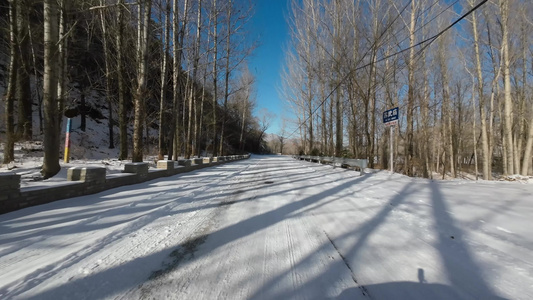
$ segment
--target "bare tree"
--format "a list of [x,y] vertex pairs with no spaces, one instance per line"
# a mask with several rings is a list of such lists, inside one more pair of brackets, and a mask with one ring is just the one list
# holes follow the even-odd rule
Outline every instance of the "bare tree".
[[212,156],[217,156],[217,150],[216,146],[217,136],[217,114],[218,92],[218,40],[219,12],[217,6],[217,0],[213,0],[210,16],[210,22],[212,25],[213,53],[212,51],[213,56],[212,60],[213,68],[212,74],[213,78],[213,93],[212,100],[213,106],[212,111],[213,117],[212,121],[213,127],[212,132],[213,136],[212,141]]
[[501,23],[502,35],[502,59],[503,63],[504,95],[504,142],[506,145],[506,151],[505,155],[507,159],[507,174],[515,174],[514,167],[515,167],[514,160],[515,160],[513,147],[514,147],[512,132],[512,126],[513,120],[512,116],[513,112],[513,103],[511,93],[510,62],[511,62],[509,46],[509,27],[508,23],[509,15],[509,5],[508,0],[500,0]]
[[226,5],[226,33],[225,58],[224,81],[224,99],[223,104],[224,114],[222,117],[222,121],[218,153],[222,155],[224,154],[224,139],[226,122],[227,118],[225,114],[227,111],[227,105],[230,92],[229,88],[230,72],[230,64],[231,50],[232,46],[231,39],[233,32],[232,20],[233,4],[232,0],[228,0],[228,2]]
[[[190,158],[191,154],[195,152],[195,150],[192,136],[193,120],[197,119],[192,115],[197,116],[195,98],[196,100],[196,94],[195,96],[197,77],[197,72],[200,56],[200,48],[202,24],[202,1],[198,0],[197,7],[196,33],[196,37],[193,49],[192,84],[190,85],[189,98],[188,111],[189,109],[188,120],[187,132],[186,141],[186,158]],[[193,124],[196,125],[196,120]]]
[[143,162],[143,128],[145,113],[145,97],[147,97],[146,87],[147,73],[147,50],[149,39],[149,26],[151,15],[151,0],[145,0],[141,2],[138,9],[144,13],[138,21],[139,38],[137,48],[138,54],[137,58],[138,62],[137,77],[137,86],[134,97],[134,124],[133,149],[132,162]]
[[44,0],[44,69],[43,90],[44,112],[44,138],[43,142],[44,150],[44,154],[42,170],[42,174],[45,179],[54,176],[60,171],[59,158],[59,119],[60,117],[58,109],[58,87],[60,70],[57,67],[61,65],[58,46],[59,42],[59,8],[57,0]]
[[127,115],[125,94],[126,90],[124,79],[123,53],[124,49],[123,45],[124,25],[124,0],[117,0],[117,23],[116,46],[117,55],[116,62],[118,88],[119,110],[118,108],[119,121],[120,145],[119,159],[124,160],[128,158],[128,145],[127,122]]
[[257,121],[259,125],[259,129],[258,127],[259,132],[257,142],[258,148],[260,148],[266,131],[270,126],[272,122],[275,117],[275,115],[267,110],[268,109],[261,109],[260,113],[259,111],[259,116]]
[[29,28],[28,11],[26,7],[28,4],[27,0],[18,0],[14,2],[17,7],[16,14],[17,53],[15,57],[18,61],[18,65],[16,79],[16,97],[18,101],[18,118],[17,135],[24,140],[32,140],[32,106],[33,102],[31,97],[30,74],[30,45]]
[[[166,119],[169,114],[166,114],[167,108],[166,97],[168,82],[167,78],[168,70],[168,53],[170,46],[170,30],[171,2],[167,0],[164,12],[164,18],[162,13],[160,13],[160,19],[164,19],[164,26],[161,27],[161,36],[163,40],[161,50],[162,59],[161,68],[161,78],[160,99],[159,122],[159,130],[158,153],[158,159],[163,159],[166,151],[167,151],[166,142]],[[159,9],[163,11],[163,8]]]
[[235,94],[236,101],[238,102],[237,105],[240,112],[241,120],[241,125],[239,137],[239,150],[243,152],[246,136],[246,126],[248,121],[251,117],[251,111],[255,106],[255,93],[253,89],[253,85],[255,81],[255,79],[246,66],[243,69],[240,76],[238,90]]
[[[102,39],[104,51],[105,69],[105,74],[106,80],[105,87],[105,91],[108,107],[108,123],[109,145],[109,149],[114,149],[114,141],[113,118],[113,104],[111,90],[112,71],[111,70],[111,50],[108,44],[108,33],[106,15],[104,14],[104,10],[100,10],[100,21],[102,32]],[[104,0],[100,0],[100,4],[104,7]]]
[[[414,46],[416,42],[416,37],[415,33],[416,25],[416,17],[418,9],[417,1],[411,0],[411,5],[409,29],[409,44],[410,50],[409,50],[408,73],[408,90],[406,114],[407,118],[407,133],[406,131],[407,139],[405,149],[405,169],[407,175],[413,175],[412,162],[414,153],[413,136],[414,135],[413,118],[415,102],[415,50]],[[447,95],[443,96],[447,98]]]
[[[183,53],[184,37],[186,31],[188,20],[189,0],[185,0],[183,8],[183,16],[180,17],[178,0],[173,0],[173,25],[172,29],[173,35],[173,44],[172,48],[173,54],[173,98],[172,129],[171,136],[173,136],[173,144],[172,146],[174,159],[177,160],[181,150],[181,145],[180,141],[181,137],[180,119],[179,117],[183,100],[183,96],[180,92],[180,73],[182,68],[181,65]],[[180,23],[180,19],[181,17],[181,25]]]
[[[483,89],[484,91],[484,84],[479,43],[478,22],[477,13],[474,11],[472,14],[472,27],[474,42],[475,64],[477,79],[477,91],[479,102],[481,125],[482,154],[483,160],[483,177],[486,181],[491,179],[490,166],[491,162],[490,155],[486,119],[485,99]],[[475,2],[469,1],[470,6],[473,7]]]
[[531,117],[529,121],[529,130],[526,143],[524,156],[522,164],[522,168],[521,173],[522,175],[527,176],[528,175],[528,171],[531,161],[532,157],[533,139],[533,117]]
[[4,148],[4,158],[3,162],[6,164],[14,160],[14,146],[15,142],[14,119],[14,109],[16,80],[18,66],[17,43],[17,24],[16,20],[17,12],[17,6],[14,0],[10,0],[9,5],[9,15],[10,23],[9,21],[10,33],[10,61],[8,73],[9,79],[5,98],[6,108],[6,142]]
[[280,129],[277,136],[278,136],[279,143],[280,147],[280,154],[283,154],[286,143],[287,138],[286,135],[287,134],[286,127],[286,123],[285,119],[282,119],[282,123]]

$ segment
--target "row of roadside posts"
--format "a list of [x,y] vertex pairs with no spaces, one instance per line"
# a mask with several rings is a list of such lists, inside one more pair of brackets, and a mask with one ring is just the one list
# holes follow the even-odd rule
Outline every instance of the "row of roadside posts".
[[391,109],[387,110],[383,113],[383,123],[390,128],[390,137],[389,141],[390,147],[390,168],[391,172],[394,172],[393,153],[393,141],[394,126],[398,124],[399,111],[398,107],[396,107]]

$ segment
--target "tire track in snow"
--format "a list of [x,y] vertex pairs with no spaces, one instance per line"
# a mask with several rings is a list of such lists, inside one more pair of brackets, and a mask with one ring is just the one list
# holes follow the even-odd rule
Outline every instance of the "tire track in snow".
[[[130,206],[132,207],[142,203],[148,202],[153,199],[161,195],[166,194],[166,192],[162,192],[152,195],[147,199],[140,200],[108,210],[100,214],[80,220],[71,225],[64,227],[60,229],[56,229],[49,230],[49,233],[40,235],[38,238],[31,238],[14,244],[14,245],[7,249],[0,251],[0,257],[4,257],[12,253],[19,251],[24,248],[31,246],[37,243],[42,242],[52,237],[70,232],[72,227],[77,227],[87,225],[107,216],[114,214],[116,210],[121,210],[126,206]],[[3,268],[10,263],[7,261],[0,264],[0,268]]]
[[368,291],[364,285],[360,285],[353,270],[349,264],[347,260],[339,250],[336,245],[327,233],[324,230],[324,233],[327,238],[333,247],[341,258],[343,262],[349,270],[351,274],[353,280],[362,294],[364,296],[370,299],[373,299]]
[[[216,217],[221,211],[226,209],[236,201],[225,201],[214,207],[200,219],[196,222],[196,226],[187,226],[193,230],[188,230],[188,235],[183,238],[162,264],[161,268],[153,271],[147,281],[135,287],[130,289],[115,299],[127,299],[134,298],[145,299],[153,297],[153,294],[161,290],[161,287],[166,285],[170,281],[172,281],[172,272],[181,265],[185,264],[196,256],[195,254],[200,246],[205,243],[211,230],[217,226],[216,221]],[[184,281],[180,281],[176,289],[180,291],[186,290],[190,283],[195,281],[200,273],[196,265],[194,271],[190,272],[191,276],[187,276]],[[231,182],[231,178],[237,177],[244,172],[253,166],[249,164],[228,176],[220,178],[210,186],[215,188],[220,182],[225,181]],[[223,195],[226,191],[234,190],[231,183],[224,188],[217,191],[215,195]],[[225,196],[216,196],[213,198],[201,200],[202,202],[212,204]]]
[[[63,259],[57,264],[51,264],[39,269],[34,272],[27,275],[20,284],[13,286],[6,286],[5,290],[12,288],[11,294],[15,295],[31,289],[37,286],[49,278],[60,275],[60,272],[71,267],[103,249],[107,246],[121,239],[133,231],[137,231],[146,225],[159,217],[155,212],[167,211],[170,207],[168,204],[163,207],[153,211],[149,214],[138,218],[126,226],[115,230],[111,233],[102,238],[98,239],[95,243],[88,245]],[[90,263],[80,268],[82,270],[95,269],[91,267],[94,263]],[[128,249],[124,252],[124,256],[130,254],[133,249]],[[36,259],[43,256],[47,256],[51,251],[42,253]],[[84,239],[93,234],[77,236]],[[70,276],[68,281],[75,279],[79,276]],[[90,273],[82,272],[81,277],[88,275]],[[146,245],[147,238],[139,245]],[[32,262],[24,262],[25,265]]]
[[[191,297],[191,292],[199,282],[206,279],[204,272],[206,268],[213,270],[226,270],[218,275],[216,282],[211,283],[212,288],[207,290],[203,289],[194,294],[194,298],[232,298],[231,295],[244,299],[251,292],[240,285],[238,290],[216,289],[217,285],[227,286],[236,281],[250,279],[244,276],[242,272],[236,272],[232,266],[236,265],[241,266],[249,273],[258,272],[261,268],[250,262],[244,263],[240,261],[243,257],[231,254],[237,253],[246,247],[242,239],[229,241],[224,247],[223,252],[231,255],[224,255],[223,259],[215,260],[207,265],[204,259],[213,254],[208,245],[196,247],[188,252],[186,256],[181,256],[171,263],[171,268],[165,271],[163,275],[144,283],[136,290],[131,290],[120,299],[139,298]],[[221,196],[217,198],[221,201],[201,233],[195,232],[190,238],[194,240],[198,236],[202,237],[202,243],[222,243],[226,241],[224,237],[219,235],[212,236],[211,232],[217,232],[229,219],[231,223],[239,222],[226,213],[237,205],[246,205],[255,199],[258,191],[255,187],[257,185],[250,186],[251,181],[259,186],[264,186],[263,180],[264,174],[260,172],[248,172],[243,170],[231,179],[226,186],[218,192]],[[188,243],[183,243],[176,249],[180,251]],[[248,168],[254,168],[251,164]]]
[[[139,230],[148,224],[182,204],[181,202],[171,202],[161,207],[150,210],[142,216],[138,217],[124,227],[119,228],[92,243],[66,256],[66,258],[57,258],[54,249],[43,247],[34,247],[35,250],[26,251],[24,255],[19,254],[6,261],[2,262],[2,269],[19,264],[30,265],[34,262],[48,256],[54,257],[57,260],[62,259],[59,264],[53,263],[43,266],[10,284],[4,286],[0,291],[0,296],[15,296],[30,290],[36,287],[48,279],[58,275],[71,267],[128,235]],[[213,176],[209,182],[199,180],[180,187],[190,186],[194,184],[201,184],[199,187],[192,190],[182,197],[194,197],[198,192],[202,192],[235,175],[249,168],[250,164],[237,170],[222,171],[222,176]],[[136,204],[149,203],[149,201],[167,194],[165,201],[170,201],[180,194],[180,191],[174,193],[162,192],[152,195],[147,199],[140,200],[135,202]],[[102,214],[83,220],[72,226],[84,226],[96,222],[114,213],[109,211]],[[49,234],[41,239],[32,243],[28,243],[26,247],[38,243],[42,243],[59,235],[72,230],[70,226]],[[59,247],[68,247],[88,238],[97,233],[89,232],[85,234],[76,234],[77,241],[57,246]],[[146,241],[153,237],[149,237],[144,241],[136,246],[145,249],[147,244],[154,245],[153,243],[147,243]],[[90,269],[95,264],[92,261],[80,269]],[[123,254],[129,254],[134,249],[128,249]],[[123,206],[131,206],[132,203]],[[70,277],[69,280],[75,279]],[[196,212],[191,216],[195,216]]]
[[298,275],[295,271],[295,267],[297,264],[296,253],[295,255],[296,248],[295,248],[290,226],[287,224],[285,225],[286,233],[286,237],[289,255],[289,260],[292,285],[293,290],[296,290],[297,288],[301,283],[298,277]]

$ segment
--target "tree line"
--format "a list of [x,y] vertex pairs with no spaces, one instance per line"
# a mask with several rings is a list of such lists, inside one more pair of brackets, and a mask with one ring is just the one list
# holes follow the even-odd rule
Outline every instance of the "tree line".
[[[4,163],[14,161],[14,142],[42,138],[44,150],[42,173],[45,178],[53,176],[59,171],[60,141],[62,124],[65,118],[81,115],[84,131],[86,96],[93,90],[99,91],[106,98],[109,147],[119,146],[119,159],[130,159],[134,162],[142,162],[150,129],[157,129],[158,158],[172,160],[182,156],[188,158],[205,152],[214,156],[248,151],[259,152],[263,146],[262,137],[265,131],[260,120],[252,115],[255,104],[254,77],[247,68],[247,60],[256,46],[245,27],[253,12],[253,5],[250,1],[215,0],[0,0],[2,23],[0,53],[10,59],[1,78],[6,84],[4,118],[5,130]],[[40,113],[39,128],[33,128],[33,106]],[[79,99],[72,100],[68,93],[73,89],[79,90]],[[113,138],[118,127],[118,142]]]
[[293,129],[300,137],[298,144],[300,153],[368,158],[370,167],[388,168],[389,162],[389,130],[381,123],[383,111],[399,106],[400,114],[399,125],[394,128],[394,149],[396,170],[411,176],[431,177],[435,174],[458,176],[461,171],[469,171],[489,181],[494,173],[532,175],[533,115],[532,85],[533,81],[533,2],[526,0],[475,0],[453,1],[417,0],[303,0],[291,1],[290,26],[290,41],[287,48],[282,93],[296,116]]

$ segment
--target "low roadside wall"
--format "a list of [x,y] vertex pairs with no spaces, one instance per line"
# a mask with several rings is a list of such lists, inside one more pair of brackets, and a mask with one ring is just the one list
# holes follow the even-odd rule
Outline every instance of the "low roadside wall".
[[303,160],[317,163],[326,164],[330,164],[334,166],[338,165],[339,166],[347,168],[352,167],[359,170],[362,176],[364,173],[364,169],[366,169],[368,165],[368,159],[352,159],[335,157],[317,156],[310,156],[298,155],[292,157],[296,159]]
[[87,195],[122,186],[136,184],[163,177],[171,176],[207,167],[244,159],[248,159],[250,155],[238,155],[234,156],[228,156],[223,159],[217,158],[183,160],[177,161],[159,161],[157,164],[157,169],[148,169],[148,163],[130,163],[126,164],[123,173],[113,174],[105,174],[105,167],[76,167],[68,169],[67,179],[64,183],[60,183],[49,187],[41,187],[37,188],[33,187],[20,188],[21,175],[10,173],[0,173],[0,214],[6,213],[27,207],[43,204],[63,199]]

